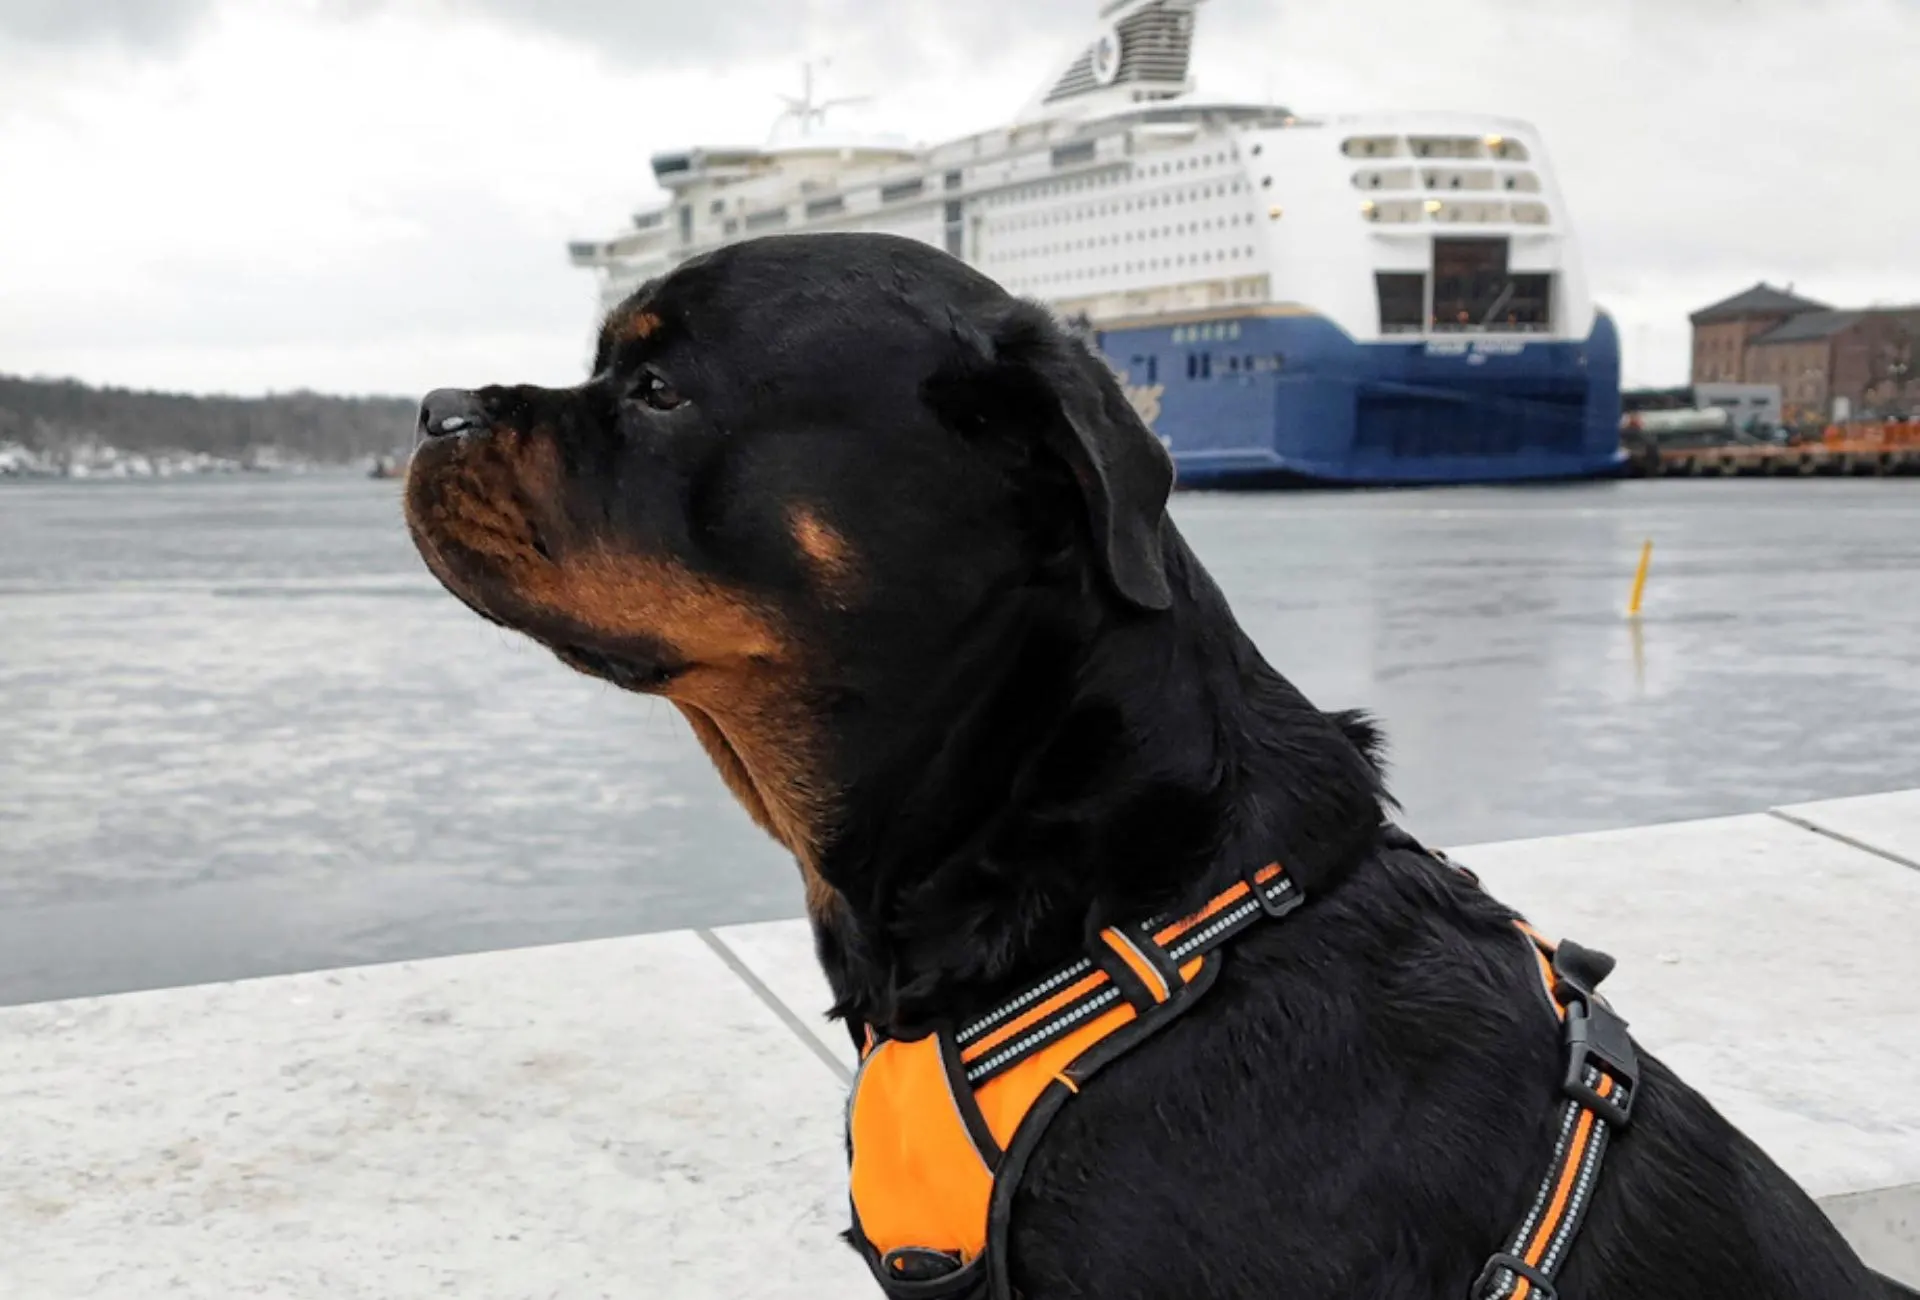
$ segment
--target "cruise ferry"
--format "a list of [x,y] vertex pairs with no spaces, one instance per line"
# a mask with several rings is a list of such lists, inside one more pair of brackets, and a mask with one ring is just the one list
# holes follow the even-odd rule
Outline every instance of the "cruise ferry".
[[1526,122],[1466,113],[1297,114],[1277,106],[1215,101],[1196,94],[1189,67],[1201,0],[1111,0],[1012,123],[931,147],[830,130],[810,84],[770,143],[750,148],[700,147],[654,155],[651,169],[666,198],[635,215],[633,230],[569,247],[573,263],[599,272],[604,306],[684,260],[733,241],[798,230],[884,231],[915,238],[962,258],[1013,292],[1042,302],[1095,340],[1141,415],[1171,450],[1182,486],[1492,482],[1589,477],[1621,472],[1618,334],[1591,297],[1569,213],[1537,131]]

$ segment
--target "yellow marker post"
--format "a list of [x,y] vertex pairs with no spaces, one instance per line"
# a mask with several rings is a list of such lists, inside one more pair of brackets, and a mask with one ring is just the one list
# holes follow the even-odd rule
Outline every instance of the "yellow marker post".
[[1651,539],[1647,539],[1643,545],[1631,592],[1629,607],[1627,613],[1629,618],[1636,619],[1640,618],[1643,595],[1648,573],[1653,545]]

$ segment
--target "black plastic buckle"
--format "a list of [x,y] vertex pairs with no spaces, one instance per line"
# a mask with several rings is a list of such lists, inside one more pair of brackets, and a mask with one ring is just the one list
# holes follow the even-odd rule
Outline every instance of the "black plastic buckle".
[[[1639,1084],[1639,1064],[1626,1030],[1626,1022],[1601,1003],[1569,1002],[1565,1024],[1567,1062],[1563,1091],[1616,1129],[1626,1127]],[[1586,1081],[1590,1067],[1612,1077],[1615,1088],[1605,1096]]]
[[[1595,988],[1613,969],[1614,959],[1607,954],[1564,940],[1556,948],[1551,962],[1556,978],[1555,996],[1565,1005],[1564,1039],[1567,1056],[1563,1092],[1617,1129],[1627,1125],[1640,1077],[1637,1055],[1627,1030],[1627,1022],[1596,995]],[[1612,1095],[1603,1095],[1586,1081],[1590,1068],[1611,1076],[1615,1085]]]
[[964,1265],[956,1255],[923,1247],[902,1247],[879,1256],[874,1272],[884,1292],[893,1300],[958,1300],[978,1294],[983,1280],[982,1255]]
[[[1291,876],[1283,873],[1272,881],[1264,884],[1257,879],[1257,873],[1250,872],[1244,877],[1253,897],[1267,917],[1278,919],[1298,909],[1306,901],[1304,892]],[[1274,897],[1269,898],[1269,891],[1277,887],[1277,892]]]
[[[1515,1256],[1498,1252],[1488,1260],[1470,1291],[1470,1300],[1489,1300],[1495,1294],[1496,1276],[1504,1270],[1528,1281],[1532,1288],[1531,1297],[1541,1300],[1557,1300],[1557,1291],[1548,1275],[1536,1267]],[[1502,1294],[1510,1294],[1515,1287]]]

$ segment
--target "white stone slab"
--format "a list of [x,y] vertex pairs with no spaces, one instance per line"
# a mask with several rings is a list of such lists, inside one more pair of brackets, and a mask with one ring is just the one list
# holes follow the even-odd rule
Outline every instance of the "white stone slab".
[[716,929],[714,933],[793,1014],[825,1049],[844,1065],[849,1077],[858,1065],[858,1054],[846,1029],[825,1015],[834,998],[815,954],[811,929],[804,919],[734,925]]
[[866,1293],[866,1269],[834,1236],[845,1222],[841,1081],[697,936],[686,932],[0,1010],[0,1295],[12,1299],[270,1296],[287,1300],[399,1300],[410,1297],[825,1297]]
[[1784,806],[1778,811],[1782,814],[1890,856],[1920,871],[1920,789]]
[[[822,1015],[830,999],[803,921],[738,926],[0,1010],[0,1298],[266,1295],[294,1300],[549,1297],[833,1297],[871,1294],[864,1268],[835,1238],[846,1217],[841,1122],[850,1041]],[[1612,951],[1622,962],[1608,989],[1644,1039],[1798,1177],[1878,1268],[1920,1282],[1920,1103],[1906,1085],[1920,1056],[1920,874],[1770,815],[1459,850],[1495,891],[1545,927]]]
[[1452,856],[1479,872],[1489,889],[1547,931],[1608,951],[1620,960],[1606,990],[1640,1039],[1760,1145],[1824,1205],[1871,1263],[1908,1281],[1920,1281],[1920,1094],[1912,1086],[1920,1051],[1920,874],[1816,833],[1765,815],[1459,849]]

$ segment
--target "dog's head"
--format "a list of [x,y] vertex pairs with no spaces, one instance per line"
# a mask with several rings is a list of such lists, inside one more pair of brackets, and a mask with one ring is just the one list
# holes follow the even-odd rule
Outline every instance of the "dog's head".
[[1008,601],[1042,589],[1125,616],[1168,607],[1164,511],[1173,473],[1166,451],[1135,415],[1108,368],[1036,306],[1016,300],[957,260],[914,242],[885,236],[821,235],[769,238],[718,250],[639,290],[604,323],[589,379],[575,388],[491,387],[428,396],[405,493],[408,526],[429,567],[452,592],[483,616],[532,636],[577,669],[678,704],[748,812],[806,863],[830,833],[851,734],[884,749],[889,718],[905,723],[917,694],[952,676],[951,654]]

